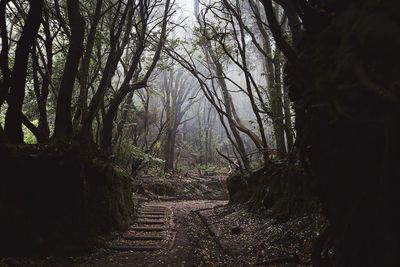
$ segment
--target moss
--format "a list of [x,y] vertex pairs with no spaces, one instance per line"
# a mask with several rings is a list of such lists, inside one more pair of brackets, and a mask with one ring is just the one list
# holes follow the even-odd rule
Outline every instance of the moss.
[[96,160],[93,164],[89,172],[91,188],[90,189],[93,195],[93,197],[90,204],[91,208],[97,211],[94,215],[93,222],[98,221],[100,224],[96,230],[101,233],[102,233],[114,230],[122,230],[132,221],[133,215],[133,205],[130,197],[131,195],[131,188],[129,178],[123,170],[107,162]]

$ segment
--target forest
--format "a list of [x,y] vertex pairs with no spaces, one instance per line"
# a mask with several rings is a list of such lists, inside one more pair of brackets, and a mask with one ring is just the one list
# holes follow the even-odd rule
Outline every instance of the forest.
[[400,2],[371,0],[243,0],[0,0],[0,266],[386,266],[400,266],[399,226],[397,181],[400,177],[400,63]]

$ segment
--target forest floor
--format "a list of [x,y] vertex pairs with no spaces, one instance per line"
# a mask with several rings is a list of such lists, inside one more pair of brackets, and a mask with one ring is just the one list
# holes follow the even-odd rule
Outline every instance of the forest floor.
[[[191,172],[186,175],[174,175],[168,180],[163,180],[146,177],[142,178],[141,185],[134,196],[138,218],[135,224],[130,227],[127,232],[99,246],[89,253],[81,255],[65,256],[56,256],[0,259],[0,266],[251,266],[255,265],[266,266],[311,266],[311,250],[312,242],[320,233],[326,225],[326,221],[320,213],[310,214],[306,216],[289,220],[285,222],[278,222],[273,218],[264,218],[249,212],[245,205],[228,205],[225,183],[226,176],[216,176],[200,177]],[[162,228],[161,232],[140,232],[141,236],[145,235],[155,237],[162,236],[162,240],[137,241],[125,240],[130,235],[137,235],[136,229],[142,227],[158,227]],[[174,192],[165,191],[160,195],[160,188],[166,188],[175,184]],[[153,225],[147,219],[161,224]],[[154,182],[159,185],[154,186]]]

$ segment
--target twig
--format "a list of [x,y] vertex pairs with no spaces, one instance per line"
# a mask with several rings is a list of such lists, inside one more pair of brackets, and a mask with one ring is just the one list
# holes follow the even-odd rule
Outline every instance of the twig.
[[216,148],[217,153],[225,159],[230,163],[236,167],[238,169],[240,169],[239,165],[232,161],[229,157],[225,155],[217,149]]

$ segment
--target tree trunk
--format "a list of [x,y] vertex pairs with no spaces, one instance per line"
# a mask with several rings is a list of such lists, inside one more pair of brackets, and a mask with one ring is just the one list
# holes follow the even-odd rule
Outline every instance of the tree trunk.
[[[104,99],[105,94],[114,74],[123,51],[123,49],[126,45],[129,39],[130,32],[126,31],[124,35],[121,38],[122,29],[125,23],[126,17],[128,17],[128,28],[130,28],[132,21],[133,15],[133,11],[128,1],[128,5],[126,6],[116,32],[117,33],[112,33],[110,40],[111,45],[110,50],[99,85],[91,100],[86,116],[82,120],[82,124],[81,135],[86,136],[89,134],[93,120],[98,112]],[[120,38],[123,40],[122,44],[118,42]]]
[[287,147],[289,153],[292,149],[294,144],[294,136],[293,132],[291,116],[290,105],[290,100],[288,94],[288,89],[285,85],[283,88],[284,111],[285,121],[284,126],[286,135]]
[[[209,137],[210,125],[209,127],[210,119],[210,109],[211,111],[210,107],[209,110],[207,112],[207,119],[208,120],[204,119],[205,123],[204,122],[205,126],[205,163],[206,167],[208,166],[209,162]],[[204,117],[205,117],[206,110],[206,106],[205,104]]]
[[124,97],[128,92],[130,90],[129,85],[125,85],[124,88],[120,88],[124,91],[128,91],[124,94],[123,95],[120,89],[119,94],[116,95],[111,103],[109,108],[103,118],[103,122],[102,133],[103,133],[102,144],[101,146],[104,151],[109,152],[111,153],[112,143],[112,136],[113,124],[116,114],[117,114],[119,105],[122,101]]
[[85,24],[84,20],[80,13],[78,0],[68,0],[67,5],[69,22],[71,29],[71,39],[67,57],[59,91],[57,102],[55,126],[54,138],[61,138],[69,136],[73,134],[71,108],[71,101],[75,80],[78,70],[80,60],[83,51],[83,47]]
[[283,116],[282,93],[281,69],[280,54],[278,50],[276,50],[275,55],[274,61],[275,79],[275,83],[271,91],[272,92],[271,97],[275,103],[274,113],[274,132],[276,140],[278,154],[281,158],[286,154],[286,150],[284,132]]
[[269,23],[269,27],[273,36],[275,40],[276,45],[280,51],[284,54],[287,59],[293,62],[297,60],[297,55],[294,50],[288,43],[285,37],[282,32],[281,27],[275,16],[275,10],[272,5],[272,1],[270,0],[261,0],[262,3]]
[[175,151],[176,132],[173,128],[171,132],[170,130],[169,150],[168,161],[168,167],[167,165],[168,170],[172,170],[174,169]]
[[117,141],[122,139],[122,134],[124,126],[124,125],[127,121],[128,115],[131,105],[133,101],[133,93],[134,93],[133,91],[129,93],[128,94],[124,103],[120,121],[118,122],[116,135],[115,138],[114,143],[117,143]]
[[[226,110],[226,114],[228,118],[228,122],[236,143],[235,146],[246,169],[250,171],[250,163],[246,153],[243,141],[238,130],[233,121],[232,107],[231,105],[232,103],[231,96],[227,88],[226,82],[223,78],[223,72],[221,64],[219,61],[219,59],[213,56],[210,45],[210,41],[209,40],[206,46],[203,51],[209,63],[213,66],[216,73],[217,81],[220,87],[222,92]],[[197,17],[200,26],[203,26],[201,21],[199,17]],[[198,6],[198,2],[196,1],[196,5]],[[198,16],[199,14],[197,13],[194,15]],[[196,11],[198,13],[198,7]]]
[[274,133],[276,143],[276,147],[278,151],[278,155],[281,156],[285,154],[286,152],[283,129],[282,97],[281,88],[281,64],[279,59],[280,53],[276,51],[274,60],[272,57],[272,52],[270,40],[268,35],[265,31],[263,27],[265,27],[259,22],[257,22],[259,30],[262,32],[264,44],[263,46],[265,51],[268,56],[265,57],[264,62],[266,73],[267,85],[271,109],[272,113],[272,117]]
[[226,111],[227,115],[231,118],[228,118],[228,123],[229,125],[235,140],[237,144],[238,152],[240,155],[243,162],[243,164],[246,170],[250,170],[250,163],[246,153],[245,147],[242,139],[238,130],[233,122],[232,102],[232,98],[229,92],[225,81],[222,77],[223,77],[222,67],[220,63],[215,59],[216,60],[213,59],[216,71],[218,82],[219,85],[222,91],[225,104]]
[[198,162],[199,164],[203,164],[203,146],[202,137],[203,133],[201,123],[201,115],[200,117],[201,111],[201,107],[199,104],[198,117],[198,139],[199,155]]
[[288,20],[288,22],[292,36],[294,48],[299,45],[300,42],[303,37],[303,33],[301,29],[302,25],[302,24],[298,15],[296,12],[296,9],[293,4],[294,1],[279,0],[275,0],[273,1],[282,6],[287,16]]
[[[141,80],[137,81],[133,84],[130,84],[135,71],[137,70],[144,48],[144,44],[141,38],[138,42],[133,61],[123,82],[120,89],[117,92],[111,101],[110,106],[103,120],[103,132],[102,149],[107,152],[111,152],[111,147],[113,123],[118,111],[119,106],[128,93],[138,89],[146,87],[147,82],[159,59],[161,54],[161,51],[164,46],[168,18],[169,6],[170,1],[167,0],[165,6],[161,28],[160,39],[153,57],[152,62]],[[89,127],[92,119],[90,114],[88,114],[87,119],[83,128],[83,132],[85,131],[85,127]],[[93,105],[89,111],[89,113],[96,111],[96,101],[94,101]],[[146,34],[144,28],[140,35],[144,38]],[[132,17],[128,24],[128,29],[132,21]],[[123,38],[127,38],[131,35],[127,34]],[[148,22],[142,21],[143,25],[144,25]],[[97,96],[100,97],[101,93]]]
[[[269,159],[269,155],[267,150],[268,146],[263,123],[262,119],[260,115],[259,109],[254,98],[250,79],[250,72],[249,72],[247,67],[246,50],[246,42],[245,40],[243,27],[241,25],[240,29],[241,35],[241,44],[242,48],[241,49],[239,48],[243,64],[242,67],[244,71],[245,75],[246,85],[247,90],[249,99],[252,107],[253,112],[256,118],[259,130],[260,136],[261,134],[262,146],[263,150],[262,153],[264,161],[264,166],[267,167]],[[240,47],[239,43],[237,47]]]
[[15,61],[13,70],[11,74],[10,85],[10,93],[7,98],[8,104],[5,121],[5,132],[8,138],[11,143],[23,143],[22,121],[21,117],[22,111],[22,107],[25,94],[25,85],[27,73],[27,68],[29,53],[33,44],[38,31],[41,20],[43,1],[40,0],[36,1],[30,0],[30,7],[24,27],[15,52]]
[[49,127],[47,120],[47,113],[46,106],[48,93],[49,79],[48,75],[42,75],[42,87],[40,90],[39,81],[39,76],[38,78],[39,70],[39,64],[37,56],[35,47],[33,47],[32,52],[32,65],[34,85],[34,90],[37,102],[39,114],[39,121],[38,128],[41,133],[42,131],[42,136],[46,138],[40,139],[36,136],[38,143],[48,142],[50,132]]
[[164,147],[164,172],[168,172],[172,170],[173,168],[173,152],[172,155],[172,159],[171,156],[172,136],[172,132],[174,128],[175,118],[171,105],[171,92],[173,84],[173,71],[170,71],[169,79],[167,79],[167,75],[165,72],[163,78],[165,97],[166,97],[165,102],[165,107],[167,123],[167,128]]
[[[11,0],[2,0],[0,3],[0,13],[1,17],[0,26],[1,44],[0,61],[0,66],[2,75],[2,79],[0,81],[0,109],[6,98],[10,84],[11,72],[9,68],[9,54],[8,56],[9,48],[9,42],[7,33],[6,10],[6,5]],[[4,136],[5,134],[4,130],[3,132]]]
[[51,34],[49,16],[48,10],[45,9],[44,14],[45,21],[43,23],[44,30],[46,38],[45,44],[46,50],[47,66],[45,75],[42,78],[42,82],[43,82],[41,90],[40,101],[39,105],[41,110],[40,116],[38,124],[38,128],[44,133],[47,139],[49,138],[50,132],[48,120],[47,115],[47,104],[49,92],[49,88],[51,83],[51,79],[53,72],[53,49],[52,42],[53,40]]
[[80,79],[79,81],[80,85],[80,92],[77,109],[75,116],[75,121],[77,122],[81,120],[86,117],[87,111],[87,104],[89,81],[89,72],[90,62],[95,41],[97,31],[97,27],[101,17],[101,12],[103,0],[97,0],[95,12],[93,16],[93,21],[90,27],[90,30],[87,39],[85,50],[85,54],[83,57],[79,73]]

